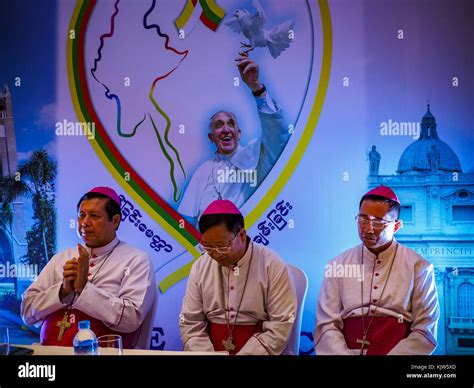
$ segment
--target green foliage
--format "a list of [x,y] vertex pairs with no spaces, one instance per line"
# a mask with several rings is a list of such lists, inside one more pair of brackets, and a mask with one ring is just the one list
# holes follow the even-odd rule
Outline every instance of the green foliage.
[[44,267],[54,253],[56,242],[55,225],[56,221],[55,202],[55,191],[54,182],[56,175],[56,163],[53,162],[45,150],[37,150],[20,168],[20,174],[27,183],[32,196],[33,212],[33,218],[34,222],[32,228],[28,231],[26,236],[28,247],[25,259],[28,264],[37,264],[40,270]]

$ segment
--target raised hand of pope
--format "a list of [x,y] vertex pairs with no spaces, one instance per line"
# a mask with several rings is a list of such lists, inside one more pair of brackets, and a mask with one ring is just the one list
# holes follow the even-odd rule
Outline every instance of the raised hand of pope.
[[90,255],[86,248],[80,244],[78,244],[79,257],[77,259],[77,273],[76,277],[74,281],[74,287],[77,292],[81,293],[86,284],[88,280]]
[[262,88],[263,86],[259,79],[259,67],[257,63],[253,62],[250,58],[243,56],[236,59],[236,63],[242,80],[247,84],[250,89],[254,92]]

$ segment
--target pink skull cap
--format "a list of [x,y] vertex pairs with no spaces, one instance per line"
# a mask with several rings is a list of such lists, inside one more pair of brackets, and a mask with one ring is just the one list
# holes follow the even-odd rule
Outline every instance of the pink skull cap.
[[218,214],[241,214],[241,213],[234,203],[229,200],[216,200],[211,203],[207,207],[202,214],[203,216],[205,215]]
[[367,192],[362,198],[362,201],[366,196],[373,195],[374,195],[382,197],[393,201],[399,204],[400,204],[400,200],[392,189],[386,186],[382,185],[379,186]]
[[92,189],[87,193],[99,193],[104,195],[108,197],[118,204],[120,208],[121,204],[121,200],[119,196],[113,188],[103,186],[99,186]]

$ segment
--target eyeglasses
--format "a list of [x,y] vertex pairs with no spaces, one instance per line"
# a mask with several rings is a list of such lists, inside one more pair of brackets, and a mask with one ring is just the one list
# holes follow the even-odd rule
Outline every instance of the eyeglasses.
[[200,243],[199,247],[202,251],[207,253],[210,254],[214,253],[221,254],[227,254],[231,251],[233,243],[239,232],[237,232],[234,236],[230,242],[223,246],[216,247],[212,247],[206,246]]
[[392,221],[387,220],[370,218],[366,216],[362,215],[357,215],[355,218],[359,224],[360,226],[364,227],[368,225],[370,223],[374,229],[383,229],[389,224],[397,222],[397,220],[390,220]]

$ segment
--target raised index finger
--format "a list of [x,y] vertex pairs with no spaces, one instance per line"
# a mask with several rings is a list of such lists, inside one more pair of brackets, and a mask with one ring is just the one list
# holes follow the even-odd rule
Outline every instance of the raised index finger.
[[85,247],[80,244],[77,245],[80,257],[81,258],[83,259],[87,257],[87,258],[89,257],[89,253]]

